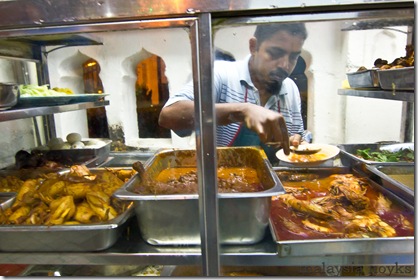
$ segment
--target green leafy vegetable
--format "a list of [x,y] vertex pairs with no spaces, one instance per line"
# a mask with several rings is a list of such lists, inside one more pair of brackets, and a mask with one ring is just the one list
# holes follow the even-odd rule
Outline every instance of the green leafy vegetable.
[[372,151],[370,147],[365,149],[358,149],[356,152],[356,156],[357,156],[363,159],[371,161],[384,162],[414,162],[414,151],[408,148],[404,149],[401,149],[395,152],[391,152],[386,150],[378,151]]
[[40,96],[58,96],[67,95],[67,94],[63,92],[59,92],[55,90],[51,89],[48,88],[48,85],[42,85],[40,86],[36,85],[32,85],[28,84],[30,85],[19,85],[20,95],[22,97],[35,96],[39,97]]

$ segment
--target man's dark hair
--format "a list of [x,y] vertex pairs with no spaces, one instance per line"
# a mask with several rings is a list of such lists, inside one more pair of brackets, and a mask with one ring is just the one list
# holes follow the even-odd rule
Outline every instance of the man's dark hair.
[[257,40],[258,45],[259,45],[264,41],[271,37],[272,35],[281,30],[285,31],[293,35],[294,36],[299,36],[305,40],[306,40],[307,36],[308,36],[306,28],[304,23],[272,23],[268,24],[259,24],[256,29],[254,35],[254,36]]
[[216,48],[215,51],[215,60],[236,61],[234,60],[236,60],[234,56],[228,52],[218,48]]

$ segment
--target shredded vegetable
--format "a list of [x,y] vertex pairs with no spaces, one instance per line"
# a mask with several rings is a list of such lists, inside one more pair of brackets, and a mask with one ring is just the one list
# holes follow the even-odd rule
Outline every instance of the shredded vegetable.
[[32,85],[28,84],[30,85],[19,85],[20,95],[21,97],[38,96],[36,97],[43,96],[60,96],[70,94],[72,94],[72,91],[68,89],[63,90],[59,88],[49,89],[47,84],[38,86],[39,85]]

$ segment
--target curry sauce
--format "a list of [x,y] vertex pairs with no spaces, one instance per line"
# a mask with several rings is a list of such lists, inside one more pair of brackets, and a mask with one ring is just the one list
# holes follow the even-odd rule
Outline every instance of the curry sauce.
[[[175,167],[161,170],[154,179],[149,178],[134,188],[134,192],[142,194],[198,194],[198,179],[196,167]],[[254,192],[264,191],[264,188],[257,174],[256,169],[249,167],[220,167],[217,169],[218,183],[218,192],[223,193]]]

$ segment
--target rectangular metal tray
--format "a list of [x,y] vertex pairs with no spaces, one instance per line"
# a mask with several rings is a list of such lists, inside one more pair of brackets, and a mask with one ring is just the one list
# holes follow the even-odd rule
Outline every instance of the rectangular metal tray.
[[401,148],[410,148],[414,150],[414,143],[402,143],[388,144],[366,143],[360,144],[341,144],[337,146],[340,148],[340,156],[342,164],[346,166],[350,166],[354,163],[361,163],[371,165],[410,165],[412,166],[416,164],[413,162],[382,162],[366,160],[356,156],[357,149],[364,149],[369,148],[373,151],[377,151],[386,149],[387,150],[395,150]]
[[[221,244],[253,244],[262,240],[266,232],[272,196],[283,194],[284,190],[277,176],[272,170],[270,163],[262,150],[252,147],[236,147],[234,148],[218,148],[218,166],[231,167],[247,166],[255,168],[264,187],[264,191],[252,193],[219,193],[219,235]],[[201,241],[199,217],[198,194],[154,195],[141,195],[133,192],[133,188],[140,182],[138,173],[113,195],[120,199],[134,201],[136,216],[141,236],[148,243],[152,245],[199,245]],[[166,150],[157,153],[145,165],[145,169],[148,175],[154,178],[163,170],[168,167],[175,167],[196,166],[196,150]]]
[[86,163],[87,161],[88,166],[96,166],[104,162],[108,157],[110,152],[111,140],[103,138],[86,138],[81,141],[86,142],[90,140],[99,140],[105,143],[99,147],[89,147],[77,149],[48,150],[44,151],[42,150],[38,150],[44,155],[46,159],[68,165],[79,164]]
[[139,161],[143,163],[144,163],[151,158],[154,154],[155,153],[133,152],[110,152],[108,159],[104,162],[99,165],[99,167],[132,167],[133,163]]
[[[0,225],[0,251],[15,252],[29,252],[33,251],[40,252],[79,252],[98,251],[106,249],[112,246],[117,240],[125,228],[126,221],[133,215],[133,206],[131,203],[127,208],[127,210],[113,220],[107,222],[95,224],[65,225],[48,226],[34,225]],[[1,207],[10,207],[14,201],[14,198]]]
[[404,90],[413,91],[415,88],[415,74],[414,67],[406,67],[402,68],[394,69],[379,70],[377,71],[380,85],[382,89],[389,90]]
[[[387,166],[371,165],[367,165],[366,168],[370,171],[377,176],[377,182],[384,186],[384,187],[392,192],[412,205],[416,204],[415,203],[414,193],[415,173],[415,166]],[[400,176],[404,175],[406,177],[400,177],[406,181],[402,182],[392,177],[390,177],[394,175]]]
[[[278,240],[274,228],[272,221],[270,219],[270,229],[273,239],[276,243],[279,257],[296,257],[313,256],[336,255],[368,255],[385,254],[389,255],[394,254],[414,254],[414,236],[382,238],[352,238],[330,239],[294,240]],[[365,174],[355,169],[348,167],[333,167],[335,168],[307,169],[295,169],[292,171],[305,172],[315,172],[319,174],[351,173],[360,176],[365,176]],[[375,188],[393,201],[405,207],[409,210],[413,211],[414,207],[391,193],[387,189],[371,180],[368,182]],[[275,172],[284,169],[274,168]]]
[[355,72],[347,73],[347,76],[349,84],[351,88],[380,88],[379,83],[379,81],[377,71],[378,70],[371,70],[359,71]]
[[[45,226],[41,225],[0,225],[0,251],[15,252],[28,252],[32,251],[41,252],[83,252],[104,250],[112,246],[118,239],[124,230],[128,221],[134,214],[134,207],[133,203],[125,202],[128,204],[126,210],[114,219],[106,222],[90,224]],[[15,196],[0,204],[1,209],[6,209],[12,206],[15,200]],[[94,172],[100,172],[104,168],[89,168]],[[69,172],[69,170],[63,170],[59,173]]]

